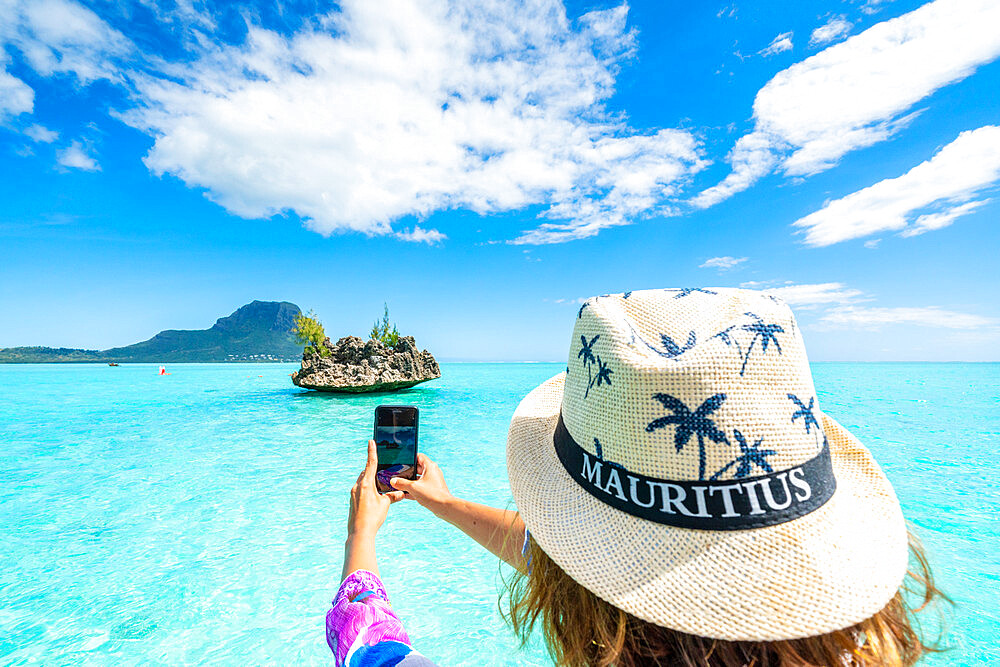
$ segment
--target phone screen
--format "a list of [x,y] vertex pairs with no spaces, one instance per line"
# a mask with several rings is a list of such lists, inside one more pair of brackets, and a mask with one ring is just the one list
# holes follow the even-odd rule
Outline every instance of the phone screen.
[[395,476],[413,480],[416,476],[418,408],[411,406],[394,406],[384,405],[376,407],[374,437],[377,446],[378,464],[376,478],[376,485],[379,491],[383,493],[392,490],[388,481]]

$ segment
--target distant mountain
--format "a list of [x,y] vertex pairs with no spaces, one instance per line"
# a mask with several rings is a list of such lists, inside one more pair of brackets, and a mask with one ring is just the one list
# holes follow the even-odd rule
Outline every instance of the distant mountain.
[[303,345],[297,342],[290,331],[301,310],[294,303],[253,301],[226,317],[221,318],[208,330],[165,330],[145,341],[131,345],[102,351],[65,348],[31,347],[0,348],[0,363],[114,362],[150,362],[154,363],[187,362],[266,361],[296,361],[301,358]]

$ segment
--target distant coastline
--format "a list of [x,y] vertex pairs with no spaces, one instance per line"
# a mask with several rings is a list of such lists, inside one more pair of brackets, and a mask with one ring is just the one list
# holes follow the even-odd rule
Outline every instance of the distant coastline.
[[0,363],[228,363],[270,363],[295,362],[301,360],[302,348],[291,332],[295,317],[302,312],[298,306],[290,302],[254,301],[217,320],[211,328],[202,330],[164,330],[147,340],[132,345],[104,350],[91,350],[65,347],[57,348],[37,346],[0,348]]

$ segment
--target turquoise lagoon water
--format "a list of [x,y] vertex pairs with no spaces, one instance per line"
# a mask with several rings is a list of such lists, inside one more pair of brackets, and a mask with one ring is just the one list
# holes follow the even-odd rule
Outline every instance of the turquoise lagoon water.
[[[0,572],[0,664],[329,663],[331,658],[323,638],[323,617],[339,580],[348,490],[362,465],[374,407],[381,402],[409,402],[421,407],[421,449],[441,463],[454,493],[501,506],[511,502],[503,464],[507,422],[521,396],[562,367],[558,364],[445,364],[443,378],[400,395],[344,397],[306,393],[290,385],[291,365],[172,365],[170,376],[156,377],[154,365],[128,365],[117,368],[92,365],[0,366],[0,526],[3,538],[3,565]],[[948,621],[950,652],[925,662],[936,665],[999,664],[1000,496],[996,490],[1000,418],[1000,364],[816,364],[814,370],[822,406],[871,447],[895,485],[907,513],[928,548],[940,583],[957,601]],[[443,665],[550,664],[538,641],[521,650],[497,614],[498,564],[461,534],[408,502],[395,506],[377,544],[383,577],[417,647]]]

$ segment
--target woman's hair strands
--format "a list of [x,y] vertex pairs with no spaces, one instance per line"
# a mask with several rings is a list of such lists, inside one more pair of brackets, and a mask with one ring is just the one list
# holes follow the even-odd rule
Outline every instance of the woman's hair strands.
[[[881,611],[854,626],[815,637],[778,641],[725,641],[688,634],[651,624],[614,607],[571,579],[532,539],[529,544],[530,572],[518,572],[505,580],[508,606],[500,611],[524,644],[535,626],[540,624],[555,663],[568,667],[635,667],[657,665],[691,667],[909,667],[927,652],[942,650],[935,643],[922,640],[916,616],[937,598],[947,599],[933,584],[930,569],[922,548],[911,533],[910,548],[913,565],[902,588]],[[913,607],[909,603],[910,598],[919,602]]]

